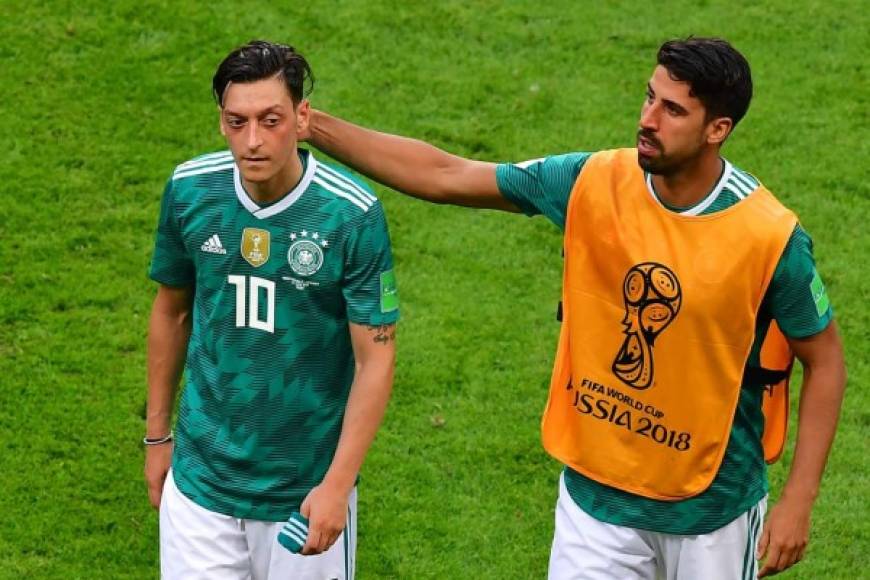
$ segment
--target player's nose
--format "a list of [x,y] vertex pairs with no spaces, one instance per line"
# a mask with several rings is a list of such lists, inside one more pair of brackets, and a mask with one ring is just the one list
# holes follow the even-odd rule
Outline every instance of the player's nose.
[[247,145],[249,149],[254,150],[258,148],[262,145],[262,139],[256,123],[254,123],[249,125],[247,133]]
[[657,130],[658,124],[657,120],[658,118],[656,106],[651,105],[647,105],[642,108],[638,124],[641,129],[652,131]]

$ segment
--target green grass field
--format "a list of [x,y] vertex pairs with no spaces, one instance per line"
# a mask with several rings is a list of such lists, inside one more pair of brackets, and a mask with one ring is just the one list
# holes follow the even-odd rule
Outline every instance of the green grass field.
[[[757,91],[753,106],[724,151],[729,160],[755,174],[799,215],[815,242],[816,255],[845,339],[851,381],[837,438],[817,505],[807,559],[784,577],[814,579],[861,577],[870,562],[868,455],[870,334],[868,142],[867,9],[859,0],[743,2],[598,3],[446,0],[429,6],[393,1],[203,3],[155,1],[0,3],[0,113],[4,122],[0,145],[0,578],[157,578],[157,518],[147,501],[142,474],[146,324],[156,285],[146,277],[162,186],[175,165],[197,154],[223,148],[209,86],[215,66],[232,47],[259,36],[294,44],[309,57],[317,78],[314,105],[370,126],[425,138],[453,152],[488,160],[523,160],[548,154],[631,145],[643,93],[659,43],[673,36],[722,35],[744,51],[752,64]],[[389,217],[403,307],[395,393],[384,425],[364,466],[360,491],[358,578],[530,579],[545,577],[559,466],[542,451],[538,431],[558,329],[553,315],[560,288],[560,235],[546,220],[425,205],[377,187]],[[790,455],[770,471],[774,499],[785,477]]]

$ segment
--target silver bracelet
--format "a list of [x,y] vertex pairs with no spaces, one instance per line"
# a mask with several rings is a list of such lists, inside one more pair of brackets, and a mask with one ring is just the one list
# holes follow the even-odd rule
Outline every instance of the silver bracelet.
[[173,432],[170,430],[169,434],[163,437],[159,438],[150,438],[146,437],[142,439],[145,446],[160,445],[169,442],[173,440]]

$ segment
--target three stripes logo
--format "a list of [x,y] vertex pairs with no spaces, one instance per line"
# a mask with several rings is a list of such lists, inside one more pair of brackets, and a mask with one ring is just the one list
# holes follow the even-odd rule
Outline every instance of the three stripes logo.
[[308,520],[298,512],[294,512],[282,528],[278,535],[278,540],[285,548],[294,553],[298,553],[304,547],[308,534]]
[[200,250],[204,252],[225,255],[228,254],[226,250],[223,246],[217,234],[214,234],[207,240],[202,245]]
[[342,198],[366,212],[372,207],[377,200],[377,198],[351,179],[335,170],[323,164],[317,164],[314,175],[313,182],[337,196]]
[[178,166],[173,174],[173,180],[231,169],[234,165],[233,157],[229,151],[223,151],[215,153],[204,155],[192,160],[186,162]]

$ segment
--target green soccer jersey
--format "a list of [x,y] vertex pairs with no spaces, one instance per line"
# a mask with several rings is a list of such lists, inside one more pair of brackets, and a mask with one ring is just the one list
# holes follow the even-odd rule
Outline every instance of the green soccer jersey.
[[177,167],[164,192],[150,276],[162,285],[194,287],[193,324],[186,362],[186,379],[179,410],[172,468],[179,490],[204,508],[237,517],[273,521],[284,521],[326,473],[336,449],[355,366],[348,323],[376,326],[398,321],[398,306],[389,237],[382,207],[369,188],[346,173],[319,162],[307,151],[299,150],[305,171],[296,187],[279,200],[261,208],[246,192],[230,152],[201,156]]
[[[743,383],[725,455],[719,470],[710,487],[695,497],[675,502],[648,499],[601,484],[566,467],[564,473],[567,490],[579,507],[597,519],[613,524],[674,534],[699,534],[708,533],[729,523],[763,498],[768,489],[761,439],[764,419],[761,410],[762,385]],[[772,320],[776,320],[785,335],[795,338],[807,337],[824,330],[832,318],[832,312],[814,263],[811,239],[801,227],[797,226],[789,239],[762,302],[756,324],[756,336],[747,364],[758,366],[760,344]],[[543,214],[564,230],[570,193],[590,153],[573,153],[516,164],[502,164],[497,169],[498,185],[503,195],[529,215]],[[710,193],[696,205],[686,208],[664,207],[686,215],[705,215],[730,207],[751,193],[759,185],[756,179],[725,161],[721,176]],[[648,193],[662,204],[653,186],[651,176],[646,174]]]

